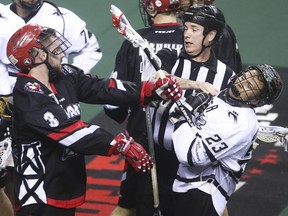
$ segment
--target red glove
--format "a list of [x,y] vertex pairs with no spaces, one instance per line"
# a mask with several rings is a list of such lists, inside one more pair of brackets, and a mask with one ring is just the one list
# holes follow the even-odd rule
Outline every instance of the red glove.
[[128,132],[125,129],[124,131],[117,135],[113,140],[110,145],[112,146],[109,151],[108,155],[112,154],[116,155],[120,153],[124,156],[125,156],[127,161],[132,165],[136,172],[138,172],[142,169],[142,172],[150,171],[154,163],[152,158],[148,154],[145,150],[139,143],[135,142],[133,138],[129,136]]
[[152,101],[155,100],[162,100],[160,99],[166,100],[170,99],[177,100],[182,96],[182,89],[179,84],[173,76],[168,74],[164,74],[162,78],[157,78],[159,79],[155,82],[151,81],[144,81],[142,85],[141,95],[140,100],[140,104],[143,105],[147,104]]
[[158,79],[155,84],[154,89],[155,89],[157,94],[163,99],[165,100],[169,99],[178,100],[182,95],[182,89],[179,84],[173,76],[171,75],[166,74],[165,77],[161,78]]

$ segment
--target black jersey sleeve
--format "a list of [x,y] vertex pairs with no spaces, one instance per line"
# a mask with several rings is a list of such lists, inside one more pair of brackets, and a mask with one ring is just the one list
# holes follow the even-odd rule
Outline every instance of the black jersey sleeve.
[[[141,102],[141,98],[142,84],[138,85],[134,83],[117,79],[112,78],[102,79],[96,76],[89,75],[85,75],[82,71],[77,70],[77,68],[73,68],[72,72],[66,75],[64,81],[68,89],[73,83],[73,87],[71,90],[75,89],[79,101],[81,102],[93,104],[109,104],[117,106],[121,106],[125,107],[132,106],[138,106]],[[74,66],[69,65],[70,68]]]
[[176,50],[172,49],[173,50],[165,48],[160,50],[157,53],[157,55],[160,59],[162,63],[161,68],[163,70],[168,71],[166,72],[170,73],[172,69],[176,62],[178,55]]
[[[129,41],[125,40],[122,44],[117,54],[115,62],[115,66],[113,72],[112,77],[115,78],[125,81],[129,81],[140,84],[141,80],[139,73],[140,57],[138,53],[139,53],[139,48],[134,48],[132,44]],[[119,123],[122,123],[126,119],[128,115],[128,111],[129,107],[127,106],[117,106],[119,107],[104,106],[104,110],[105,114],[111,118]]]
[[242,69],[242,62],[238,46],[236,37],[233,31],[229,25],[225,25],[225,27],[223,30],[223,34],[219,41],[213,47],[213,49],[218,59],[227,65],[237,73],[239,73]]
[[[88,154],[107,155],[108,151],[110,147],[110,143],[113,139],[113,135],[105,131],[98,126],[86,124],[80,120],[80,114],[79,104],[75,103],[71,103],[65,107],[55,101],[51,95],[45,94],[45,88],[44,92],[40,91],[36,92],[25,89],[22,85],[15,85],[13,96],[14,104],[13,122],[15,129],[15,143],[31,142],[40,140],[49,145],[55,145],[60,144],[71,149],[75,152],[83,154]],[[65,100],[69,100],[69,98],[65,96]],[[74,95],[72,91],[70,95]],[[36,86],[35,81],[33,86]]]

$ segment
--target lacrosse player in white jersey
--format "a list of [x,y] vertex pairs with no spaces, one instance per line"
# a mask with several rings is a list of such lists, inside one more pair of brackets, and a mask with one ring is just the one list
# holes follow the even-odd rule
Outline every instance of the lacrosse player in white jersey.
[[222,214],[229,198],[235,190],[236,185],[244,171],[247,163],[252,158],[253,143],[259,126],[254,108],[273,103],[279,96],[282,90],[283,83],[279,75],[273,67],[265,64],[261,65],[251,66],[232,78],[230,84],[227,89],[223,90],[216,96],[211,98],[204,111],[196,112],[199,107],[204,105],[209,97],[206,93],[199,93],[187,100],[191,112],[193,117],[194,126],[190,127],[187,122],[180,117],[176,124],[177,128],[173,134],[173,143],[176,154],[180,164],[173,186],[176,202],[175,216],[191,215],[204,216],[217,216]]
[[36,23],[42,26],[53,28],[64,35],[69,40],[72,45],[65,53],[64,63],[67,63],[69,54],[73,54],[73,60],[72,64],[82,69],[86,73],[90,73],[91,69],[99,62],[102,57],[102,53],[97,40],[94,34],[87,30],[85,22],[73,12],[65,8],[59,7],[52,2],[40,0],[13,0],[12,4],[5,5],[5,10],[1,10],[0,23],[2,28],[0,42],[1,49],[0,50],[0,59],[6,66],[12,81],[11,85],[14,86],[15,79],[12,78],[16,70],[10,63],[6,56],[6,51],[7,43],[9,39],[15,31],[27,24]]

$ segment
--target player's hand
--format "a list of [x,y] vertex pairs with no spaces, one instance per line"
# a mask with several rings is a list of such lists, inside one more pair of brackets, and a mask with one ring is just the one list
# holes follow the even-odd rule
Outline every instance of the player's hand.
[[165,74],[163,77],[159,77],[155,83],[154,88],[156,92],[161,98],[165,100],[169,99],[178,100],[182,95],[182,89],[179,84],[173,76],[169,74]]
[[[185,109],[187,113],[191,114],[190,117],[192,119],[196,112],[203,112],[206,108],[208,105],[211,98],[211,95],[204,92],[200,92],[193,94],[189,95],[185,101],[185,102],[182,103],[183,107],[183,109]],[[181,118],[182,114],[182,113],[177,106],[174,111],[171,113],[170,117],[170,121],[173,123],[175,123]]]
[[206,109],[211,98],[211,95],[204,92],[197,92],[197,93],[189,95],[186,100],[185,102],[189,104],[192,108],[191,112],[194,116],[196,112],[202,112]]
[[150,156],[145,150],[139,143],[135,142],[133,138],[129,136],[128,132],[125,130],[119,134],[115,137],[111,143],[111,148],[108,154],[108,155],[121,153],[126,159],[133,167],[136,172],[142,171],[143,172],[150,172],[151,168],[152,168],[154,163],[152,158]]
[[196,89],[198,89],[198,91],[201,91],[205,93],[209,94],[213,96],[216,96],[219,92],[219,91],[216,87],[211,84],[207,82],[202,82],[198,81],[194,83],[196,83]]

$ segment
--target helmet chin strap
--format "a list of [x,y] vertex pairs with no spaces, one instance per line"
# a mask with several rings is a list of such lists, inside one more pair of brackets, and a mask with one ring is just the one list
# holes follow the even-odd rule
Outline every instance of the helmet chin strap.
[[149,14],[147,10],[146,11],[147,15],[147,19],[149,26],[152,26],[153,22],[153,19],[155,19],[155,17],[159,14],[157,10],[156,13],[153,15]]
[[205,49],[210,47],[214,44],[213,43],[210,45],[206,46],[204,45],[204,41],[207,35],[205,35],[202,41],[202,48],[199,53],[195,55],[187,54],[189,57],[194,58],[195,58],[201,55]]
[[38,66],[39,65],[44,64],[46,65],[49,72],[48,74],[49,78],[49,82],[52,82],[58,79],[61,75],[61,71],[60,71],[57,69],[53,68],[49,62],[48,63],[48,59],[49,55],[47,53],[46,57],[47,56],[45,60],[45,61],[38,63],[34,63],[34,66]]
[[238,100],[235,99],[230,96],[228,92],[229,88],[227,88],[223,90],[219,93],[219,98],[220,98],[224,101],[231,105],[232,106],[239,106],[239,107],[243,106],[247,106],[247,104],[245,102]]

